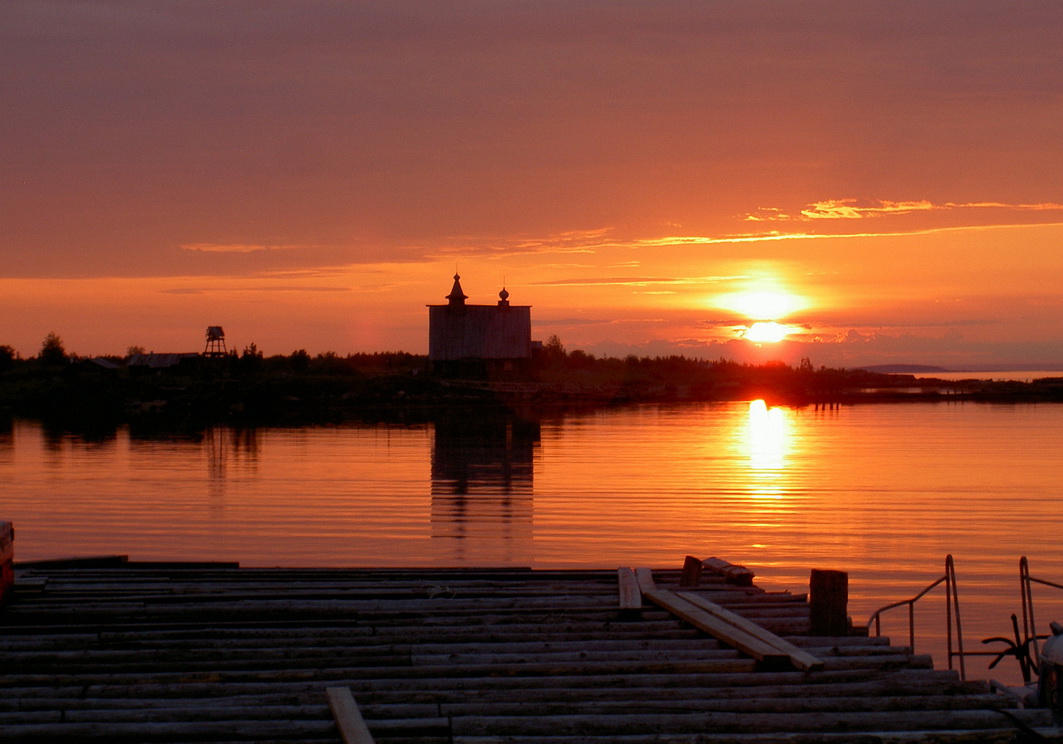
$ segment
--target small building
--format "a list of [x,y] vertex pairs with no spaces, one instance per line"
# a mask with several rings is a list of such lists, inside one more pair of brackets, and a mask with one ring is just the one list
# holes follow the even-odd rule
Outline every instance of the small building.
[[159,353],[151,352],[133,354],[128,359],[126,364],[130,371],[134,373],[172,371],[170,370],[192,371],[200,358],[199,354],[193,352],[187,353]]
[[508,292],[504,287],[499,293],[499,301],[493,305],[468,305],[460,283],[460,275],[454,274],[454,283],[445,305],[429,305],[429,361],[432,371],[439,376],[490,379],[520,376],[526,369],[531,358],[531,307],[510,305]]

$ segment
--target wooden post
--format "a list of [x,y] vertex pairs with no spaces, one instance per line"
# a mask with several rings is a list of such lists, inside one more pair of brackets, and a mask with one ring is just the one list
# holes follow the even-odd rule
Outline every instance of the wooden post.
[[680,587],[696,587],[699,583],[703,565],[701,560],[688,554],[685,558],[681,576]]
[[4,603],[10,596],[14,583],[13,560],[13,552],[14,529],[11,522],[0,522],[0,604]]
[[849,624],[847,612],[848,586],[848,575],[844,571],[811,569],[810,585],[811,635],[816,636],[846,636],[849,632]]

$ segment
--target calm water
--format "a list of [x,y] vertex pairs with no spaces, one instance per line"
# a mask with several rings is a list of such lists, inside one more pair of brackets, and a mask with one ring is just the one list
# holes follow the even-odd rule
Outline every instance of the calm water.
[[[0,435],[0,517],[17,525],[16,560],[122,553],[135,560],[234,559],[245,565],[336,566],[517,565],[539,567],[679,566],[684,555],[717,556],[752,567],[764,587],[806,592],[809,568],[835,568],[850,573],[850,612],[858,623],[886,602],[910,597],[942,574],[945,554],[955,554],[968,646],[989,635],[1010,635],[1009,613],[1019,612],[1017,560],[1027,554],[1034,575],[1063,582],[1063,514],[1059,508],[1063,405],[924,404],[870,405],[826,409],[768,409],[758,402],[705,405],[647,406],[530,421],[457,414],[426,425],[242,430],[219,428],[196,440],[143,440],[123,432],[102,443],[46,435],[36,423],[19,421]],[[1045,589],[1037,594],[1040,623],[1063,618],[1063,593]],[[921,635],[940,636],[942,598],[932,598],[918,617]],[[1018,666],[1009,659],[992,675],[1010,679]],[[908,633],[887,622],[886,630],[903,643]],[[923,651],[939,651],[939,642],[932,637]]]

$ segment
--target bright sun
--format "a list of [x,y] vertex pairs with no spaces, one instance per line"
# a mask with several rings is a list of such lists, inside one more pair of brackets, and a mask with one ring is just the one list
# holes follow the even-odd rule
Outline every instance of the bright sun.
[[791,327],[772,321],[756,321],[744,333],[743,338],[756,343],[775,343],[783,340],[793,330]]
[[740,336],[756,343],[777,343],[798,329],[777,321],[782,318],[808,306],[807,301],[782,289],[759,289],[724,295],[716,299],[716,304],[724,308],[741,314],[753,321]]

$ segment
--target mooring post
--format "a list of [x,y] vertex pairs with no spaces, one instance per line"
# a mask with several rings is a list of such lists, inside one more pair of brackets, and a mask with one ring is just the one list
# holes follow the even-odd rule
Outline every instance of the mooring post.
[[4,603],[9,598],[14,584],[13,553],[14,528],[11,522],[0,521],[0,604]]
[[812,569],[810,583],[811,634],[815,636],[846,636],[849,631],[849,622],[847,612],[848,586],[848,575],[844,571]]
[[680,582],[680,587],[696,587],[699,582],[703,567],[702,561],[694,556],[685,556]]

